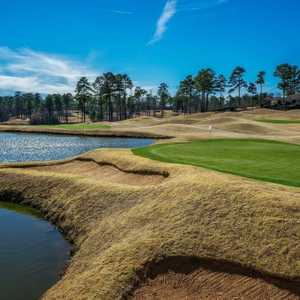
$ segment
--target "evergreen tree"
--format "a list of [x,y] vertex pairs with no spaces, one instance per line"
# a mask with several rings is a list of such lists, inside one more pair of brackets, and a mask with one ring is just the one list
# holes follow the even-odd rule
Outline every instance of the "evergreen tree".
[[215,72],[211,69],[202,69],[198,74],[195,79],[195,85],[197,89],[202,96],[201,107],[201,111],[203,112],[208,112],[209,95],[213,94],[216,90],[216,76]]
[[73,97],[71,93],[67,93],[62,96],[63,107],[65,119],[66,124],[67,123],[69,123],[69,117],[71,106],[73,101]]
[[86,109],[87,103],[91,100],[92,94],[92,89],[91,85],[89,81],[86,77],[82,77],[78,82],[75,91],[76,95],[75,97],[78,101],[82,116],[82,119],[85,124],[86,121]]
[[244,74],[245,76],[246,71],[243,67],[239,66],[235,68],[232,73],[229,80],[229,87],[231,88],[229,91],[229,93],[231,93],[237,90],[238,92],[238,106],[241,106],[241,92],[243,88],[247,88],[247,83],[244,79]]
[[164,116],[164,112],[166,105],[167,102],[170,96],[167,83],[162,82],[164,83],[161,83],[158,90],[158,94],[160,99],[160,104],[161,114],[162,118]]
[[260,104],[262,104],[263,98],[263,87],[265,83],[265,79],[266,73],[265,71],[260,71],[258,74],[256,82],[256,84],[258,84],[260,88]]

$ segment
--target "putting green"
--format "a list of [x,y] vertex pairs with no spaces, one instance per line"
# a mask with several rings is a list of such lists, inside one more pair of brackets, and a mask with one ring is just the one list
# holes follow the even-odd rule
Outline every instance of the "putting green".
[[300,187],[300,146],[295,144],[291,144],[273,141],[246,139],[217,139],[215,140],[199,140],[186,143],[160,144],[132,150],[134,154],[156,160],[167,162],[193,165],[256,179],[293,186]]

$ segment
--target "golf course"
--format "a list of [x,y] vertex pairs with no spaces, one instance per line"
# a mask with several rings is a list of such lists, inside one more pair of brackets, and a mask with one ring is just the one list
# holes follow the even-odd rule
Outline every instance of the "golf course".
[[[4,163],[0,166],[0,201],[17,203],[33,207],[42,213],[45,218],[60,228],[66,239],[72,243],[72,256],[61,280],[44,294],[43,299],[190,299],[300,299],[300,250],[299,246],[300,232],[300,128],[296,120],[300,120],[300,114],[298,110],[285,112],[258,109],[254,111],[197,114],[182,116],[167,115],[163,118],[143,117],[114,123],[108,128],[103,122],[92,126],[76,125],[72,129],[56,126],[24,126],[10,125],[0,126],[0,133],[10,130],[16,134],[34,132],[59,136],[69,131],[71,135],[88,136],[129,136],[143,138],[157,138],[154,144],[130,149],[98,149],[59,161]],[[262,122],[257,119],[272,120],[285,119],[291,122]]]
[[0,42],[0,300],[300,300],[300,26],[300,0],[164,0],[144,1],[132,0],[96,1],[5,1],[1,1]]
[[300,146],[286,143],[262,140],[240,139],[216,139],[212,140],[194,141],[189,143],[177,144],[178,143],[157,145],[145,148],[140,148],[133,150],[133,154],[156,160],[173,163],[192,165],[243,176],[271,182],[280,183],[293,186],[300,186],[300,155],[299,157]]

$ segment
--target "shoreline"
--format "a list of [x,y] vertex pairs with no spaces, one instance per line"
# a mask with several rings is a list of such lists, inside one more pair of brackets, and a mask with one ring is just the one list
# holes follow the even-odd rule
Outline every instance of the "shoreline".
[[0,125],[0,132],[9,133],[25,133],[44,134],[67,135],[76,136],[99,137],[125,138],[134,138],[141,139],[146,138],[159,140],[160,139],[165,140],[174,138],[174,136],[169,136],[145,132],[125,131],[120,131],[111,129],[107,130],[88,130],[84,131],[74,130],[58,129],[34,128],[22,127],[18,127],[7,125]]

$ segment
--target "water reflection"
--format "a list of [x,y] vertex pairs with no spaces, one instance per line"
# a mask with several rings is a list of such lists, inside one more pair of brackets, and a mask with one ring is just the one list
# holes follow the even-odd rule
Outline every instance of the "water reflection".
[[50,160],[57,160],[78,155],[85,152],[99,148],[132,148],[146,146],[152,144],[154,140],[148,139],[120,138],[96,137],[84,137],[59,135],[37,134],[4,133],[0,133],[0,162],[18,162],[27,161]]
[[4,204],[0,202],[0,299],[19,300],[33,300],[37,299],[48,289],[57,282],[68,260],[70,251],[70,246],[63,238],[57,229],[42,218],[36,211],[16,205]]

